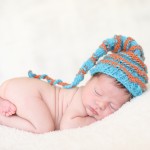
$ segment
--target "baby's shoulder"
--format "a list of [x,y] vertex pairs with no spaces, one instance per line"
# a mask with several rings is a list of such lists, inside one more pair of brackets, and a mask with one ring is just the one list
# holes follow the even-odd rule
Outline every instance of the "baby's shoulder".
[[80,88],[77,88],[72,91],[70,91],[70,95],[68,95],[69,100],[68,101],[68,107],[66,108],[66,112],[67,112],[80,115],[82,116],[83,115],[84,116],[86,114],[84,105],[83,105],[81,96],[81,92]]

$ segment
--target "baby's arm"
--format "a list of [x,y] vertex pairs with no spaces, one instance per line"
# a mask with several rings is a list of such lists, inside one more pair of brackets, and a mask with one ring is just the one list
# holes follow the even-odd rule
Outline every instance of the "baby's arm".
[[62,120],[60,126],[60,130],[72,128],[76,128],[86,126],[95,122],[96,122],[96,119],[92,117],[88,116],[82,117],[78,116],[71,118],[68,116],[69,118],[68,119],[66,118]]
[[72,128],[76,128],[86,126],[97,121],[94,117],[91,117],[87,115],[87,112],[86,114],[84,108],[81,109],[81,107],[79,107],[79,104],[77,108],[75,105],[73,105],[68,107],[66,111],[62,118],[60,125],[60,130]]

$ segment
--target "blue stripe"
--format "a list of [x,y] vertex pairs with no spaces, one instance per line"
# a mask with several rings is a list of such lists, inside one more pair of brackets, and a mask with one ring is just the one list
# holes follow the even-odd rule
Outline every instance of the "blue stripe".
[[124,62],[122,60],[118,60],[108,56],[107,56],[103,59],[108,60],[110,60],[114,62],[116,62],[124,67],[135,77],[136,77],[144,83],[146,83],[147,82],[145,78],[144,77],[139,75],[136,71],[137,70],[135,70],[131,67],[129,66],[131,65],[128,65]]
[[135,65],[139,68],[141,68],[139,69],[145,71],[143,67],[142,69],[142,67],[138,62],[133,59],[128,55],[125,53],[121,52],[118,54],[128,61]]
[[96,73],[103,73],[109,75],[113,77],[118,81],[124,85],[133,96],[138,96],[142,94],[142,92],[143,92],[141,87],[136,83],[130,81],[125,73],[121,70],[120,69],[120,68],[113,67],[112,65],[100,63],[100,64],[97,65],[96,68],[92,68],[90,71],[91,75],[94,75]]

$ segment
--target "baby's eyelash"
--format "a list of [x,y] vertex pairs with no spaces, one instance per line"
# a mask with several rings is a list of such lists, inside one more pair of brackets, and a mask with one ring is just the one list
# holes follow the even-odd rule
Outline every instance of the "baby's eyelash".
[[94,89],[95,93],[100,96],[101,96],[101,94],[97,92],[95,88]]
[[110,105],[111,109],[116,110],[117,110],[113,105],[111,102]]

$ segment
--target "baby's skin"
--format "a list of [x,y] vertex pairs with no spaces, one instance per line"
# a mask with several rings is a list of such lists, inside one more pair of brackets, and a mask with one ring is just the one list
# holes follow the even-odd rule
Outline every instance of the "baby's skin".
[[16,110],[16,108],[12,103],[7,100],[4,99],[0,97],[0,114],[4,115],[5,116],[10,116],[14,114],[15,114]]
[[115,84],[115,79],[103,74],[102,75],[93,77],[83,86],[70,89],[63,89],[59,87],[52,86],[45,82],[38,79],[21,77],[23,78],[16,78],[5,81],[0,87],[0,124],[3,125],[35,133],[43,133],[56,130],[61,130],[65,129],[81,127],[86,126],[104,118],[118,110],[123,104],[129,100],[130,96],[126,89],[119,88]]

